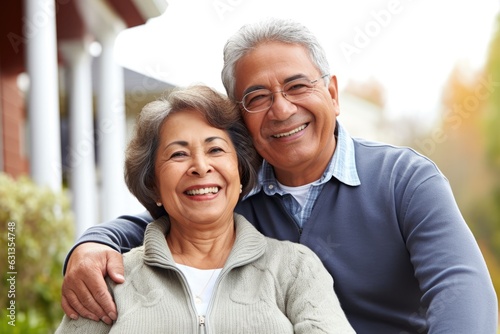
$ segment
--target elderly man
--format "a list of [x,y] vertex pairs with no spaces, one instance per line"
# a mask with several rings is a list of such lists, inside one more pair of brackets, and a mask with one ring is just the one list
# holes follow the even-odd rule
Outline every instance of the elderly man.
[[[257,151],[265,159],[259,174],[260,186],[238,205],[236,211],[242,214],[267,236],[302,243],[316,252],[334,279],[335,290],[350,322],[358,333],[465,333],[497,333],[497,300],[486,265],[476,242],[458,209],[448,182],[432,161],[409,149],[352,138],[335,118],[340,114],[336,77],[330,74],[324,51],[308,29],[292,21],[271,19],[241,28],[225,45],[222,77],[228,96],[238,104]],[[103,281],[103,275],[107,274],[117,282],[123,282],[120,253],[141,244],[145,227],[151,219],[145,214],[137,217],[121,217],[112,222],[93,227],[79,240],[69,257],[63,289],[63,308],[70,317],[84,316],[109,322],[116,317],[115,307]]]

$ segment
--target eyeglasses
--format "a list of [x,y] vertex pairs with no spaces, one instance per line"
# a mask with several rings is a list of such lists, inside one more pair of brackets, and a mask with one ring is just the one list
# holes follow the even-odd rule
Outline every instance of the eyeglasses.
[[313,81],[306,78],[301,78],[293,80],[284,84],[281,90],[273,92],[268,89],[259,89],[248,93],[244,95],[242,101],[238,101],[248,113],[257,113],[269,110],[274,102],[274,94],[281,93],[285,99],[286,99],[290,102],[294,103],[309,97],[318,81],[328,76],[328,73]]

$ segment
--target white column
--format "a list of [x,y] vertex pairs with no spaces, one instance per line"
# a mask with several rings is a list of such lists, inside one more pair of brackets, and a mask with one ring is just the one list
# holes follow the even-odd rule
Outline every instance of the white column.
[[70,145],[68,159],[69,176],[72,202],[72,206],[75,216],[76,229],[75,233],[77,238],[89,227],[98,223],[96,208],[97,204],[97,191],[95,157],[94,142],[92,94],[91,57],[88,51],[88,43],[83,40],[61,42],[61,51],[68,66],[69,106],[69,125]]
[[28,97],[28,116],[30,132],[30,162],[31,176],[37,184],[47,186],[57,191],[62,188],[62,174],[61,163],[59,103],[57,57],[56,18],[55,13],[55,0],[25,0],[24,30],[26,39],[26,57],[27,69],[30,80],[30,85]]
[[113,56],[115,39],[118,31],[114,29],[103,31],[97,36],[102,46],[102,51],[100,59],[98,109],[98,125],[97,129],[98,141],[98,157],[100,173],[101,195],[101,220],[107,221],[125,213],[127,209],[127,198],[128,191],[124,179],[124,153],[126,141],[125,132],[126,131],[124,77],[123,68],[116,63]]

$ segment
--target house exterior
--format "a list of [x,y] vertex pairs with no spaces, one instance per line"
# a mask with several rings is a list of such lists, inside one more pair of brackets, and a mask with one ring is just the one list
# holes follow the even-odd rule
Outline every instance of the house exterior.
[[[127,212],[130,205],[130,196],[123,179],[123,164],[127,133],[127,104],[130,99],[130,80],[134,86],[133,90],[142,89],[144,100],[152,87],[162,92],[169,85],[146,79],[140,75],[124,69],[114,61],[113,52],[115,37],[124,29],[144,24],[148,19],[159,16],[166,10],[167,4],[165,0],[24,0],[1,2],[0,36],[0,171],[16,177],[28,174],[39,186],[47,186],[58,192],[68,186],[76,221],[77,236],[91,225]],[[132,94],[133,109],[139,109],[148,101],[139,101]]]

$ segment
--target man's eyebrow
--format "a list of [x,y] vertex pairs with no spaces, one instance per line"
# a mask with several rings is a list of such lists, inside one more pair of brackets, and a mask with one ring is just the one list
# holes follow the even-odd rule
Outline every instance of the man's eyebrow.
[[268,89],[264,86],[260,85],[254,85],[249,87],[243,91],[243,96],[251,92],[261,89]]
[[283,84],[285,84],[294,80],[307,78],[309,77],[304,74],[300,74],[302,73],[298,74],[292,76],[285,79]]
[[[243,95],[243,96],[247,94],[256,90],[263,89],[270,89],[262,85],[253,85],[255,86],[251,86],[244,90]],[[298,79],[307,78],[307,76],[303,74],[296,74],[294,75],[289,77],[284,80],[283,84],[285,84],[291,81]]]

